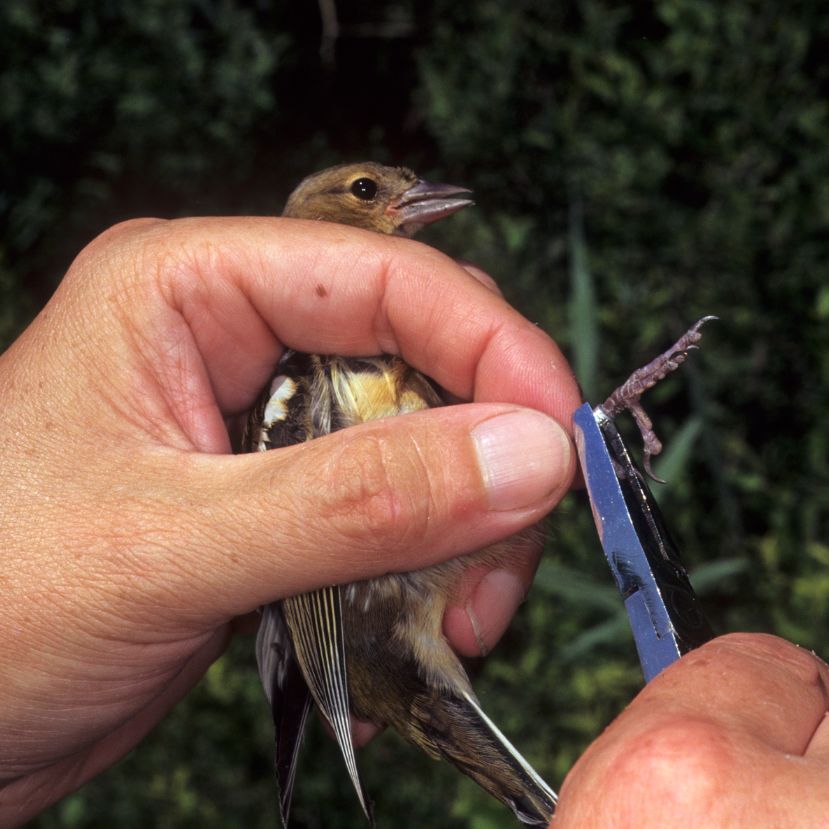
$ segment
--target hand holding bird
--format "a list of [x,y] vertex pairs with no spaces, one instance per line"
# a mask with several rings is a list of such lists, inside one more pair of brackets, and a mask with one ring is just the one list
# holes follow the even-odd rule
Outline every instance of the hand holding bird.
[[[0,358],[3,417],[0,423],[0,498],[5,574],[0,657],[0,827],[17,827],[109,766],[135,746],[201,678],[231,639],[236,619],[277,598],[340,582],[425,566],[524,528],[549,511],[570,483],[574,459],[561,429],[539,409],[563,420],[579,401],[567,364],[549,338],[439,252],[409,241],[327,223],[237,217],[131,221],[106,231],[79,254],[48,306]],[[369,423],[277,452],[232,457],[226,422],[252,406],[286,344],[310,353],[400,353],[456,396],[478,402]],[[510,422],[510,465],[526,465],[518,481],[499,478],[499,440],[475,450],[477,436]],[[514,605],[512,596],[489,594],[479,603],[477,587],[470,597],[483,623],[494,627]],[[532,471],[539,445],[560,440],[556,464]],[[466,636],[460,612],[448,632],[456,644]],[[346,472],[334,487],[321,485],[334,468]],[[155,815],[157,804],[136,802],[131,808]]]

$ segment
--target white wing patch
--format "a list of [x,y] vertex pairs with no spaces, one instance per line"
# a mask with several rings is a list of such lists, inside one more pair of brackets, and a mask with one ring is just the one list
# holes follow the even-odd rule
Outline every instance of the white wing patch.
[[270,397],[265,407],[262,424],[259,430],[257,445],[258,451],[267,451],[270,447],[268,436],[269,429],[277,422],[286,420],[288,415],[288,403],[297,391],[297,383],[292,379],[284,375],[279,375],[272,380],[270,388]]

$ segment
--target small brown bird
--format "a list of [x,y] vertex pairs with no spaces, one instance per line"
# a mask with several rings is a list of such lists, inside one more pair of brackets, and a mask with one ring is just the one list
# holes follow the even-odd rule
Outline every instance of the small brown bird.
[[[371,822],[370,804],[359,779],[352,740],[351,716],[390,726],[434,758],[446,758],[511,809],[524,825],[546,826],[552,817],[557,797],[483,712],[460,662],[441,632],[444,613],[466,566],[501,563],[521,547],[518,536],[464,557],[411,573],[388,575],[289,598],[264,608],[257,638],[257,659],[264,688],[273,711],[281,818],[287,826],[300,742],[312,699],[332,728],[365,813]],[[397,357],[385,355],[369,358],[311,355],[288,351],[282,356],[275,376],[249,417],[243,450],[260,451],[301,442],[365,421],[446,404],[441,392],[431,381]],[[336,222],[394,235],[411,235],[424,225],[471,205],[468,189],[423,181],[408,169],[363,163],[337,166],[306,178],[289,197],[283,216]]]

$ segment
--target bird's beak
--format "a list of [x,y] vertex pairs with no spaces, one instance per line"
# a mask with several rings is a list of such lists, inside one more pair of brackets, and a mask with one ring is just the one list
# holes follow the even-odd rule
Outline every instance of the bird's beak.
[[406,190],[392,207],[399,217],[399,229],[405,233],[410,234],[422,226],[450,215],[467,206],[474,204],[472,200],[462,196],[471,195],[471,191],[465,188],[447,184],[433,183],[419,179],[413,186]]

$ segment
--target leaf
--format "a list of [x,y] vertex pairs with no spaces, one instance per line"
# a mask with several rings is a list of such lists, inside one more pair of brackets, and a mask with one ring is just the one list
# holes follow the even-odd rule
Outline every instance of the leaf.
[[599,348],[598,315],[593,278],[590,270],[588,253],[584,229],[582,199],[577,196],[570,202],[568,246],[570,268],[571,294],[569,309],[571,332],[572,354],[576,376],[587,400],[594,400],[597,386],[597,365]]

